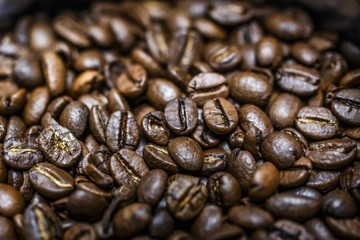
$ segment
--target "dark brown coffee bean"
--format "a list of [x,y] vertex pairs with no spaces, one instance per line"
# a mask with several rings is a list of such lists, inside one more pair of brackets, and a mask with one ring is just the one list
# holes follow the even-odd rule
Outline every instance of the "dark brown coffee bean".
[[40,193],[44,196],[51,199],[57,199],[65,196],[69,194],[74,188],[74,183],[73,179],[67,172],[48,163],[39,163],[32,167],[29,171],[30,180],[36,191]]
[[235,44],[240,45],[238,46],[251,45],[257,44],[260,41],[263,36],[263,30],[259,23],[255,21],[251,21],[251,22],[242,24],[234,30],[232,32],[231,37],[231,41]]
[[304,42],[295,42],[291,47],[291,55],[297,60],[301,63],[305,64],[306,65],[311,66],[315,64],[319,58],[319,52],[311,46],[311,45]]
[[143,155],[144,159],[149,166],[154,169],[158,168],[162,169],[171,174],[179,171],[179,168],[170,156],[168,152],[168,151],[167,147],[155,145],[156,144],[149,143],[144,147],[143,151]]
[[197,216],[205,205],[207,200],[208,194],[206,187],[201,183],[200,179],[191,176],[185,175],[173,180],[167,190],[165,198],[169,209],[174,215],[178,219],[183,220],[187,220],[192,219]]
[[81,94],[88,93],[92,91],[100,88],[104,80],[104,76],[98,71],[94,70],[86,70],[76,77],[74,81],[71,86],[71,94],[74,98],[75,97]]
[[0,183],[2,183],[6,182],[7,178],[7,168],[5,164],[4,163],[2,155],[3,155],[2,144],[0,144]]
[[323,169],[338,169],[347,165],[351,163],[354,159],[357,151],[356,147],[356,143],[352,140],[345,138],[341,139],[337,139],[325,141],[316,142],[312,143],[306,151],[305,156],[309,158],[312,162],[314,166]]
[[158,63],[147,53],[141,49],[140,48],[136,48],[132,51],[131,55],[132,59],[140,64],[146,69],[150,76],[157,77],[165,75],[165,73],[164,71]]
[[231,147],[235,149],[236,148],[241,148],[243,144],[244,140],[245,134],[242,129],[238,126],[236,126],[235,130],[230,134],[229,135],[227,140]]
[[4,142],[10,139],[11,138],[20,138],[24,137],[26,129],[26,125],[21,118],[15,115],[14,115],[10,117],[8,122],[7,125],[6,134],[3,140]]
[[22,170],[29,169],[37,163],[43,161],[43,157],[39,149],[38,145],[35,141],[31,139],[21,138],[11,138],[4,142],[3,149],[3,159],[5,164],[13,168]]
[[149,232],[152,237],[159,238],[165,238],[171,234],[173,232],[174,228],[174,220],[170,213],[166,210],[162,210],[154,214],[149,226]]
[[161,63],[165,63],[168,61],[169,57],[169,46],[166,40],[165,32],[161,24],[154,24],[148,28],[145,34],[146,38],[146,40],[149,50],[154,58],[159,62]]
[[[303,221],[311,218],[315,216],[319,211],[321,207],[321,200],[305,196],[283,192],[284,193],[278,193],[272,196],[266,200],[265,204],[265,208],[272,213],[275,217],[286,217],[286,218],[298,221]],[[304,211],[305,208],[308,211]]]
[[234,75],[229,79],[229,83],[230,95],[241,103],[248,103],[257,105],[262,106],[266,105],[269,99],[272,92],[272,86],[269,82],[267,78],[263,75],[248,71],[250,72],[242,72]]
[[269,110],[267,111],[269,115],[269,117],[272,123],[275,128],[282,129],[288,127],[293,127],[295,122],[295,118],[298,112],[302,106],[301,101],[297,96],[291,94],[285,93],[281,93],[283,94],[279,94],[269,106]]
[[[9,95],[1,96],[0,99],[0,114],[5,115],[9,115],[14,114],[18,112],[24,107],[26,100],[26,90],[24,89],[20,89],[18,90],[17,90],[13,93]],[[32,101],[33,103],[33,99],[31,99]]]
[[75,19],[74,18],[67,15],[59,15],[54,21],[53,27],[57,34],[58,34],[65,39],[71,43],[79,47],[86,47],[90,46],[91,43],[88,37],[86,32],[86,28],[79,22]]
[[43,20],[38,19],[40,20],[34,22],[31,26],[29,30],[29,43],[32,48],[38,51],[49,49],[54,44],[55,40],[56,40],[55,35],[49,23],[48,19],[41,19]]
[[221,208],[215,205],[209,204],[203,208],[203,209],[192,225],[192,232],[196,237],[200,238],[204,238],[208,233],[224,224],[224,219],[225,221]]
[[108,121],[105,134],[106,138],[106,143],[109,148],[111,152],[116,152],[122,148],[135,149],[138,144],[139,140],[139,130],[134,116],[131,112],[127,111],[117,111],[112,113]]
[[146,228],[149,224],[151,220],[151,208],[149,205],[142,203],[134,203],[130,205],[121,209],[115,214],[114,218],[114,222],[115,236],[119,239],[127,239],[132,236],[140,232]]
[[0,225],[2,226],[0,230],[0,237],[1,239],[12,240],[16,240],[17,238],[15,231],[15,227],[12,221],[6,217],[4,216],[0,216]]
[[353,217],[356,213],[358,209],[357,205],[353,198],[352,197],[348,192],[340,190],[335,190],[326,194],[323,199],[323,203],[322,208],[325,213],[337,218],[348,218]]
[[[344,76],[343,76],[339,82],[340,87],[341,86],[350,87],[355,87],[360,84],[360,73],[359,69],[357,69],[349,72]],[[344,73],[346,69],[344,69],[342,73]],[[336,82],[334,81],[333,83],[335,84]]]
[[134,33],[131,29],[129,22],[121,18],[117,17],[113,17],[109,22],[110,28],[112,31],[114,37],[117,42],[120,46],[121,51],[122,50],[126,50],[130,48],[131,48],[135,41],[135,38]]
[[62,112],[59,119],[59,123],[64,127],[68,129],[73,133],[76,138],[80,137],[84,132],[86,128],[89,116],[89,110],[86,105],[78,101],[74,101],[70,103],[69,103]]
[[127,101],[123,95],[118,92],[115,88],[114,88],[110,90],[107,97],[108,99],[108,106],[107,106],[110,112],[113,113],[117,111],[130,111],[130,107]]
[[306,186],[311,187],[319,191],[325,191],[335,187],[338,183],[340,178],[340,171],[320,170],[313,170],[308,181],[307,180]]
[[278,186],[279,185],[280,177],[279,171],[277,169],[271,162],[265,162],[265,163],[256,169],[251,179],[250,186],[248,193],[251,199],[255,200],[256,201],[260,201],[264,200],[268,197],[274,193]]
[[23,118],[28,125],[38,124],[39,123],[42,116],[43,115],[50,100],[50,94],[47,88],[45,87],[38,87],[32,92],[25,106],[23,113]]
[[73,226],[66,230],[65,234],[64,232],[64,237],[65,239],[74,240],[86,239],[89,240],[95,240],[97,239],[95,230],[94,229],[91,225],[84,223],[77,223],[73,225]]
[[241,52],[237,46],[231,46],[225,45],[217,49],[211,54],[210,55],[207,60],[210,66],[214,69],[218,71],[225,71],[233,69],[241,63],[242,56]]
[[217,240],[236,239],[240,239],[246,235],[243,230],[239,227],[235,225],[229,224],[225,224],[221,226],[208,233],[205,237],[205,239],[213,240]]
[[331,104],[331,109],[332,111],[338,118],[346,123],[353,125],[360,125],[360,109],[359,111],[360,105],[360,90],[358,89],[353,88],[349,89],[344,89],[339,91],[333,96]]
[[314,239],[313,237],[305,227],[301,224],[294,221],[289,220],[285,219],[280,219],[275,222],[273,226],[273,230],[270,235],[271,238],[275,239],[280,238],[281,240],[282,236],[286,236],[288,238],[293,238],[301,240],[310,240]]
[[206,175],[210,175],[219,171],[226,169],[227,164],[228,160],[227,153],[223,150],[219,148],[212,148],[214,149],[209,149],[204,151],[203,153],[204,157],[204,162],[201,171],[202,174]]
[[239,183],[231,174],[224,172],[217,172],[210,176],[207,183],[207,187],[209,196],[209,201],[222,207],[231,207],[235,205],[240,201],[241,197],[241,189]]
[[268,135],[262,140],[261,145],[261,149],[262,155],[265,159],[270,161],[274,163],[278,168],[284,168],[291,167],[296,160],[302,156],[303,152],[301,145],[293,137],[288,134],[284,132],[273,132]]
[[111,157],[110,162],[110,168],[111,174],[119,185],[123,185],[128,186],[134,182],[136,183],[140,182],[141,178],[149,172],[149,169],[144,160],[135,152],[129,149],[122,149],[116,153]]
[[211,18],[223,25],[236,25],[247,21],[252,18],[252,17],[254,13],[245,3],[227,3],[223,4],[216,5],[210,10],[209,14]]
[[203,36],[208,39],[223,39],[225,38],[227,34],[226,30],[221,27],[213,22],[205,18],[199,18],[194,21],[194,26],[197,31]]
[[273,224],[274,220],[270,213],[256,206],[252,206],[250,205],[246,206],[242,206],[238,205],[233,207],[229,210],[228,215],[229,221],[247,229],[251,229],[264,228],[271,226]]
[[138,64],[133,64],[128,67],[124,73],[120,74],[117,78],[116,85],[118,90],[127,97],[133,98],[139,96],[145,91],[146,85],[148,78],[146,70],[140,65]]
[[157,109],[160,110],[164,110],[167,104],[172,100],[181,97],[181,90],[173,83],[165,79],[161,79],[157,78],[159,79],[154,79],[150,81],[146,91],[146,95],[148,100],[151,104],[153,106]]
[[98,141],[101,143],[105,143],[106,141],[106,127],[108,120],[109,117],[107,111],[102,107],[98,105],[96,105],[91,108],[89,115],[89,126],[92,133],[96,139]]
[[58,167],[67,167],[71,166],[76,163],[81,153],[81,146],[79,142],[69,130],[59,125],[50,125],[43,130],[40,135],[38,140],[40,149],[45,158]]
[[141,178],[137,191],[137,198],[139,202],[141,202],[149,204],[150,206],[154,206],[160,199],[163,195],[165,191],[167,180],[168,174],[163,170],[159,169],[155,169],[150,171],[145,175]]
[[352,218],[340,219],[334,218],[329,216],[325,218],[326,223],[335,234],[337,237],[345,239],[359,239],[360,233],[360,221],[359,217]]
[[298,130],[308,137],[315,139],[327,139],[332,137],[335,135],[338,128],[338,121],[336,117],[332,113],[329,109],[322,107],[302,107],[298,113],[295,120],[295,125]]
[[39,61],[33,59],[29,57],[25,57],[17,60],[13,71],[14,76],[14,80],[20,87],[31,88],[29,89],[34,88],[41,85],[43,82],[43,78]]
[[142,120],[141,123],[140,128],[144,136],[150,141],[156,144],[161,145],[167,145],[169,141],[171,136],[171,132],[170,131],[165,124],[164,113],[160,111],[154,111],[156,112],[151,112],[145,115]]
[[316,239],[322,239],[335,240],[335,238],[333,234],[323,221],[318,218],[313,218],[305,223],[306,228],[313,234]]
[[282,170],[281,172],[280,170],[280,186],[287,187],[295,187],[300,185],[306,182],[309,178],[311,174],[312,168],[313,167],[311,162],[308,158],[302,157],[301,158],[294,162],[293,166]]
[[197,142],[192,139],[188,137],[177,137],[170,141],[168,145],[168,151],[170,155],[178,165],[186,170],[193,171],[199,170],[202,168],[204,159],[203,158],[203,152],[200,146]]
[[26,202],[30,202],[33,197],[34,193],[35,192],[30,179],[29,174],[27,171],[18,171],[10,169],[8,172],[7,177],[7,183],[19,191],[25,201]]
[[276,77],[277,83],[280,88],[284,90],[295,94],[302,97],[310,96],[314,94],[319,90],[320,86],[320,73],[315,69],[305,67],[301,65],[293,64],[288,65],[284,65],[277,70]]
[[[321,90],[326,91],[331,84],[335,84],[339,82],[340,78],[346,73],[347,69],[347,63],[345,59],[339,54],[331,52],[327,53],[325,53],[323,58],[321,60],[321,75],[322,79],[321,84]],[[343,81],[343,79],[346,81],[346,76],[350,77],[348,80],[352,81],[351,78],[351,72],[341,79],[339,85],[343,85],[348,86],[345,82],[341,82]],[[352,75],[352,76],[356,76],[357,74]]]
[[299,131],[294,128],[286,128],[281,131],[285,132],[293,137],[298,142],[299,142],[304,152],[308,147],[308,143],[306,139]]
[[215,97],[221,97],[226,98],[229,94],[229,89],[226,84],[226,78],[220,74],[216,73],[200,73],[192,78],[192,79],[188,84],[186,91],[190,98],[195,101],[196,104],[201,108],[206,101]]
[[228,167],[228,171],[238,180],[240,185],[243,190],[247,192],[249,189],[251,182],[252,177],[256,169],[256,164],[255,160],[249,151],[242,151],[239,149],[234,149],[229,158]]
[[271,67],[272,69],[276,69],[280,64],[282,60],[282,51],[281,46],[278,40],[273,37],[265,37],[261,39],[257,45],[256,54],[257,59],[260,65],[264,67]]
[[24,235],[28,239],[40,240],[61,238],[61,233],[60,222],[57,217],[53,210],[47,205],[43,203],[36,203],[31,205],[30,205],[25,209],[23,217],[23,226]]
[[43,53],[42,58],[42,63],[43,73],[51,96],[54,97],[61,95],[65,90],[65,77],[66,71],[64,63],[62,60],[55,52],[51,51],[47,51]]
[[168,103],[164,111],[165,120],[170,129],[176,134],[181,135],[186,135],[193,131],[197,125],[198,119],[198,112],[197,107],[195,102],[189,98],[179,98],[173,100]]
[[0,205],[0,214],[4,216],[11,217],[15,216],[14,215],[23,211],[25,205],[24,200],[19,191],[9,185],[6,184],[0,183],[0,200],[1,198]]
[[251,126],[253,126],[257,128],[257,129],[261,131],[261,136],[262,138],[266,137],[269,133],[273,132],[273,127],[270,120],[266,114],[259,108],[254,105],[248,104],[246,104],[241,107],[239,111],[239,120],[241,128],[245,131],[245,132],[249,130]]
[[79,53],[74,63],[74,68],[79,72],[81,72],[87,70],[101,70],[103,69],[105,64],[105,60],[102,54],[99,50],[93,49],[88,49],[90,50],[85,50]]
[[95,164],[94,159],[94,154],[87,154],[79,164],[80,166],[81,164],[85,175],[86,174],[89,178],[90,180],[99,186],[105,188],[109,188],[113,187],[113,179],[110,175],[109,168],[109,165],[106,169],[109,173],[105,173],[100,170]]
[[237,111],[235,108],[230,102],[223,98],[215,98],[205,102],[203,108],[203,114],[205,122],[209,129],[219,135],[224,135],[229,133],[234,130],[239,119]]

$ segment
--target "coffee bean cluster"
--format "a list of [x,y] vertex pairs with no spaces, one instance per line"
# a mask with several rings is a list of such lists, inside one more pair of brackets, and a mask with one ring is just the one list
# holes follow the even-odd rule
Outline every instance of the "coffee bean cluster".
[[342,40],[338,33],[315,30],[312,20],[304,10],[295,7],[281,8],[251,2],[207,1],[188,1],[164,2],[152,1],[95,2],[88,11],[64,11],[51,18],[42,14],[21,17],[10,31],[0,34],[0,239],[51,240],[146,239],[213,239],[275,239],[360,239],[360,70],[353,66],[352,49],[339,47]]

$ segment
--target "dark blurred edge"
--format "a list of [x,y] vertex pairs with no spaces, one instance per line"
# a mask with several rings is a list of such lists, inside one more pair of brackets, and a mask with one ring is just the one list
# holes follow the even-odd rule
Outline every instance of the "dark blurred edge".
[[[352,40],[359,44],[360,42],[360,0],[260,0],[262,1],[282,6],[297,5],[306,8],[311,14],[318,29],[323,29],[337,31],[340,33],[342,38]],[[50,14],[54,14],[60,10],[65,9],[73,9],[75,10],[84,9],[90,5],[93,0],[12,0],[0,0],[0,30],[6,29],[13,24],[13,19],[16,19],[23,14],[29,14],[37,12],[45,12]]]

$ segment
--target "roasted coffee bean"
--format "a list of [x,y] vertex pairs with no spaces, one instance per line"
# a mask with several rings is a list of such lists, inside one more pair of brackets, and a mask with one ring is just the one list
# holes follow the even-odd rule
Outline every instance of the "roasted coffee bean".
[[26,125],[23,120],[19,117],[15,115],[14,115],[10,117],[7,124],[6,134],[3,140],[4,142],[10,139],[11,138],[20,138],[24,137],[26,129]]
[[5,216],[1,216],[0,219],[0,224],[2,227],[0,230],[0,237],[1,239],[12,240],[16,240],[17,238],[15,231],[15,227],[12,221],[6,217]]
[[186,135],[193,131],[197,125],[198,119],[198,113],[197,106],[195,102],[189,98],[179,98],[173,100],[168,103],[164,111],[165,120],[170,129],[176,134],[181,135]]
[[282,60],[282,51],[281,46],[278,40],[273,37],[265,37],[261,39],[257,45],[256,54],[257,59],[260,65],[264,67],[271,67],[272,69],[276,69],[280,64]]
[[61,238],[61,233],[60,222],[57,217],[53,210],[47,205],[43,203],[36,203],[31,205],[30,205],[25,209],[23,217],[23,226],[24,236],[28,239],[40,240]]
[[[0,99],[0,114],[5,115],[9,115],[14,114],[20,111],[23,107],[26,101],[26,90],[24,89],[20,89],[7,96],[1,96]],[[33,98],[32,101],[33,103]]]
[[212,19],[213,19],[223,25],[236,25],[247,21],[253,17],[254,13],[245,3],[229,3],[231,2],[223,4],[216,5],[211,9],[209,13]]
[[159,24],[154,24],[148,28],[145,34],[146,42],[149,49],[152,55],[157,61],[161,63],[165,63],[168,61],[169,57],[169,46],[166,40],[165,32],[163,27]]
[[[351,71],[346,74],[346,75],[342,77],[339,83],[340,86],[351,87],[356,87],[360,82],[360,75],[359,77],[360,72],[359,69],[358,69]],[[345,68],[344,71],[345,73]]]
[[111,152],[116,152],[122,148],[135,149],[138,144],[139,140],[139,130],[134,116],[131,112],[127,111],[117,111],[113,112],[109,118],[106,128],[105,137],[106,135],[106,143],[109,148]]
[[192,138],[204,148],[208,148],[215,147],[221,142],[221,136],[218,135],[212,132],[204,123],[199,123],[198,121],[198,124],[192,134]]
[[70,103],[69,103],[62,112],[59,119],[59,123],[64,127],[68,129],[72,132],[74,136],[78,138],[79,137],[83,134],[86,128],[89,116],[89,110],[86,106],[86,105],[78,101],[74,101]]
[[280,177],[279,171],[277,169],[271,162],[265,162],[264,164],[257,168],[253,174],[249,187],[249,189],[248,193],[251,199],[255,200],[256,201],[261,201],[265,199],[274,193],[278,186],[279,185]]
[[74,63],[74,67],[77,71],[82,72],[82,71],[94,69],[95,70],[99,70],[103,69],[105,64],[105,60],[102,54],[99,50],[93,49],[88,49],[90,50],[85,50],[79,53]]
[[208,233],[205,237],[205,239],[214,240],[219,239],[223,240],[228,239],[240,239],[245,236],[245,234],[243,230],[239,227],[235,225],[229,224],[225,224],[221,226]]
[[241,52],[237,46],[231,46],[225,45],[218,48],[213,52],[209,55],[207,60],[210,66],[214,69],[218,71],[227,71],[233,69],[237,66],[238,66],[241,61],[242,57]]
[[228,158],[227,153],[223,150],[219,148],[212,148],[214,149],[209,149],[204,151],[203,153],[204,157],[204,162],[201,171],[202,174],[206,175],[210,175],[219,171],[224,171],[222,170],[226,169]]
[[359,239],[360,233],[360,221],[359,217],[351,218],[340,219],[331,217],[330,216],[325,218],[326,223],[335,234],[337,237],[345,239]]
[[192,232],[196,237],[200,238],[204,238],[208,233],[224,224],[224,217],[221,208],[215,205],[209,204],[203,208],[203,209],[192,225]]
[[211,39],[223,39],[226,37],[227,33],[223,28],[211,21],[205,18],[199,18],[194,21],[194,26],[197,31],[203,36],[206,38]]
[[165,124],[165,120],[164,113],[160,111],[154,111],[156,112],[151,112],[145,115],[142,120],[141,123],[140,128],[144,136],[150,141],[156,144],[161,145],[167,145],[169,141],[171,136],[171,132],[170,131]]
[[224,172],[217,172],[210,176],[207,182],[207,186],[209,197],[210,202],[214,203],[221,207],[231,207],[235,205],[240,201],[241,197],[241,189],[239,183],[231,174]]
[[71,43],[79,47],[86,47],[90,46],[91,43],[88,37],[85,29],[84,26],[75,19],[74,18],[67,15],[59,15],[54,21],[53,27],[57,34],[58,34],[65,39]]
[[0,183],[2,183],[6,182],[7,176],[7,168],[5,164],[4,163],[2,155],[3,153],[1,152],[3,152],[2,148],[2,144],[0,144]]
[[333,234],[323,221],[318,218],[313,218],[305,223],[306,228],[313,234],[316,239],[324,239],[335,240],[335,238]]
[[99,170],[95,164],[94,165],[93,158],[94,160],[93,154],[89,153],[83,159],[81,163],[84,172],[90,179],[93,182],[99,186],[105,188],[109,188],[113,187],[113,179],[110,175],[110,173],[105,173]]
[[163,79],[158,78],[150,81],[147,88],[146,93],[147,98],[151,105],[155,107],[156,109],[160,110],[164,110],[167,104],[172,100],[181,97],[181,91],[178,86],[177,86],[173,83],[165,79]]
[[314,239],[313,237],[305,227],[301,224],[294,221],[284,219],[280,219],[275,222],[273,226],[273,230],[271,233],[270,237],[273,238],[283,238],[283,236],[287,236],[285,237],[291,239],[293,238],[297,239],[302,240],[310,239],[308,240]]
[[179,168],[170,156],[167,147],[155,145],[156,144],[149,143],[144,147],[143,151],[143,155],[144,159],[149,166],[153,169],[158,169],[156,168],[162,169],[171,174],[179,171]]
[[313,170],[311,173],[310,177],[306,184],[306,186],[312,187],[313,188],[319,191],[325,191],[335,187],[338,183],[340,178],[340,171],[320,170]]
[[149,225],[149,232],[152,237],[157,238],[165,238],[171,234],[173,232],[174,228],[174,220],[170,213],[166,210],[162,210],[156,213],[155,213]]
[[205,205],[207,200],[208,194],[206,187],[201,183],[200,179],[191,176],[185,175],[173,180],[167,190],[165,198],[169,209],[174,215],[178,219],[183,220],[187,220],[192,219],[197,216]]
[[51,51],[47,51],[43,53],[42,58],[42,66],[44,75],[46,82],[47,87],[49,88],[50,94],[53,98],[54,97],[61,95],[65,90],[65,76],[66,72],[64,63],[62,60],[55,52]]
[[115,214],[113,219],[115,232],[115,236],[119,239],[127,239],[132,236],[140,232],[146,228],[149,224],[151,220],[151,208],[149,205],[142,203],[134,203],[130,205],[121,209]]
[[248,205],[246,206],[239,205],[233,207],[229,210],[228,215],[229,221],[247,229],[251,229],[264,228],[271,226],[273,224],[274,220],[270,213],[266,211],[259,207],[255,206]]
[[113,113],[117,111],[129,111],[130,109],[130,107],[127,101],[123,95],[119,93],[116,89],[113,88],[113,89],[109,91],[107,98],[108,98],[108,109],[109,109],[111,113]]
[[204,160],[203,157],[203,152],[200,146],[197,142],[192,139],[188,137],[177,137],[170,141],[168,145],[168,151],[173,160],[181,167],[186,170],[193,171],[199,170],[202,168]]
[[244,140],[245,133],[243,131],[239,126],[236,126],[235,130],[230,134],[229,135],[227,140],[231,147],[235,149],[236,148],[241,148],[243,144]]
[[0,200],[1,198],[0,205],[0,214],[4,216],[11,217],[15,216],[14,215],[23,211],[25,205],[24,200],[19,191],[9,185],[1,183],[0,184]]
[[239,111],[239,120],[241,128],[245,131],[245,132],[249,130],[251,126],[252,126],[256,127],[260,132],[261,130],[261,136],[262,138],[266,137],[269,133],[273,132],[273,127],[271,122],[268,116],[259,108],[254,105],[248,104],[246,104],[241,107]]
[[141,65],[137,64],[133,64],[128,67],[126,72],[125,72],[121,74],[117,78],[116,85],[118,90],[127,97],[133,98],[136,97],[140,96],[145,90],[148,77],[146,71]]
[[276,78],[278,86],[285,91],[290,92],[302,97],[310,96],[314,94],[319,90],[320,86],[320,73],[315,69],[310,68],[295,64],[285,65],[279,68],[276,73]]
[[88,93],[99,88],[102,84],[104,80],[104,76],[98,71],[92,70],[86,70],[76,77],[71,86],[71,94],[75,97],[81,94]]
[[59,125],[50,125],[43,130],[40,135],[38,140],[40,149],[45,158],[58,167],[69,167],[75,164],[80,156],[81,152],[81,146],[79,142],[69,130]]
[[10,169],[8,172],[7,177],[7,183],[19,191],[25,201],[26,202],[30,202],[33,197],[35,191],[33,187],[29,176],[29,172],[25,171],[18,171]]
[[121,185],[129,186],[132,182],[139,183],[142,177],[148,173],[149,169],[144,160],[135,152],[129,149],[122,149],[116,153],[111,157],[110,162],[110,170],[112,175],[117,183]]
[[134,43],[135,38],[134,34],[131,30],[130,28],[130,24],[125,20],[121,18],[115,17],[111,18],[109,24],[115,39],[120,46],[121,51],[122,50],[126,50],[130,48],[131,48]]
[[70,174],[63,170],[54,166],[54,165],[47,163],[39,163],[32,167],[29,171],[30,180],[36,191],[40,193],[44,196],[51,199],[57,199],[65,196],[69,194],[74,188],[74,181]]
[[354,159],[357,151],[356,146],[356,142],[346,138],[341,139],[337,139],[317,142],[312,143],[306,151],[305,156],[311,160],[314,166],[323,169],[338,169],[347,165],[351,163]]
[[149,204],[150,206],[154,206],[160,199],[164,193],[166,188],[167,178],[168,174],[163,170],[159,169],[155,169],[150,171],[145,175],[141,178],[137,191],[137,198],[139,202],[141,202]]
[[35,141],[31,139],[21,138],[11,138],[4,142],[3,149],[3,159],[5,164],[13,168],[22,170],[29,169],[37,163],[43,161],[43,157],[39,149],[38,145]]
[[190,98],[195,101],[196,104],[201,108],[205,102],[210,99],[217,97],[221,97],[226,98],[229,94],[229,89],[227,86],[225,77],[220,74],[216,73],[200,73],[192,78],[187,87],[186,91]]
[[272,92],[272,86],[264,75],[248,71],[235,74],[229,79],[229,83],[230,95],[241,103],[248,103],[257,105],[262,106],[266,105],[269,99]]
[[353,88],[351,89],[344,89],[337,92],[335,94],[332,98],[331,107],[332,112],[342,121],[349,124],[354,125],[360,125],[360,109],[359,111],[360,105],[360,90],[358,89]]
[[140,48],[136,48],[132,51],[131,55],[132,59],[137,62],[141,64],[148,72],[150,76],[157,77],[159,77],[165,75],[165,73],[163,69],[161,67],[150,55],[141,49]]
[[101,143],[105,143],[106,142],[106,138],[105,134],[106,130],[106,126],[109,118],[107,111],[100,106],[96,105],[91,108],[89,115],[89,126],[92,133],[96,139],[97,140]]
[[302,42],[297,42],[292,45],[290,50],[293,57],[301,63],[305,64],[306,65],[311,66],[315,64],[319,58],[319,52],[316,50],[309,44]]
[[313,165],[309,159],[304,157],[301,157],[301,158],[294,162],[293,166],[287,168],[280,171],[280,186],[285,187],[295,187],[300,185],[306,182],[309,178],[311,174],[312,168]]
[[303,153],[302,147],[301,147],[300,143],[296,141],[293,137],[288,134],[284,132],[272,132],[263,139],[261,143],[261,149],[262,155],[265,159],[270,161],[274,163],[278,168],[284,168],[291,167],[295,161],[300,158]]
[[308,137],[315,139],[327,139],[332,137],[335,135],[338,128],[338,121],[336,117],[332,113],[329,109],[322,107],[302,107],[298,113],[295,120],[295,125],[298,130]]
[[32,92],[25,106],[23,113],[23,117],[25,121],[28,125],[38,124],[39,123],[41,118],[44,113],[48,103],[49,103],[50,98],[50,94],[47,88],[45,87],[38,87]]
[[[321,84],[321,89],[326,92],[328,88],[331,84],[335,84],[339,82],[340,78],[344,75],[347,70],[347,64],[345,59],[339,54],[330,52],[331,53],[326,53],[321,61],[321,75],[322,79]],[[346,76],[350,76],[351,76],[351,71],[350,72],[342,78],[339,84],[339,85],[343,85],[347,86],[347,81]],[[345,78],[345,82],[341,82],[344,80]],[[353,75],[352,76],[356,76],[356,75],[357,74]],[[350,77],[349,80],[352,81]]]
[[73,240],[78,240],[82,239],[95,240],[97,239],[95,230],[94,229],[91,225],[84,223],[76,223],[68,229],[66,231],[64,234],[64,238],[66,239]]
[[224,135],[229,133],[234,130],[239,120],[238,114],[236,109],[230,102],[223,98],[214,98],[205,102],[203,108],[203,112],[204,120],[209,129],[215,133],[220,135]]
[[295,122],[295,118],[298,112],[301,108],[302,107],[301,100],[296,96],[292,94],[287,93],[283,93],[275,97],[274,101],[270,104],[267,112],[272,123],[275,128],[281,129],[289,127],[293,127]]
[[337,218],[348,218],[353,217],[356,213],[358,209],[356,202],[354,200],[350,194],[350,193],[340,190],[335,190],[326,194],[323,199],[322,206],[323,212]]

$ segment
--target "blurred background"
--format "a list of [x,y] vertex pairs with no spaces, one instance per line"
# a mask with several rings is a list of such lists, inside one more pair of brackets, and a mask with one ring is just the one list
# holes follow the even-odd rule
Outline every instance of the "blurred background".
[[[360,43],[360,0],[253,0],[259,2],[265,2],[282,6],[295,5],[305,8],[311,13],[317,27],[323,29],[338,31],[341,33],[341,37],[351,40],[358,44]],[[14,19],[23,14],[28,14],[36,12],[41,12],[54,13],[62,9],[80,9],[88,7],[93,0],[11,0],[0,0],[0,31],[10,27],[13,23]]]

